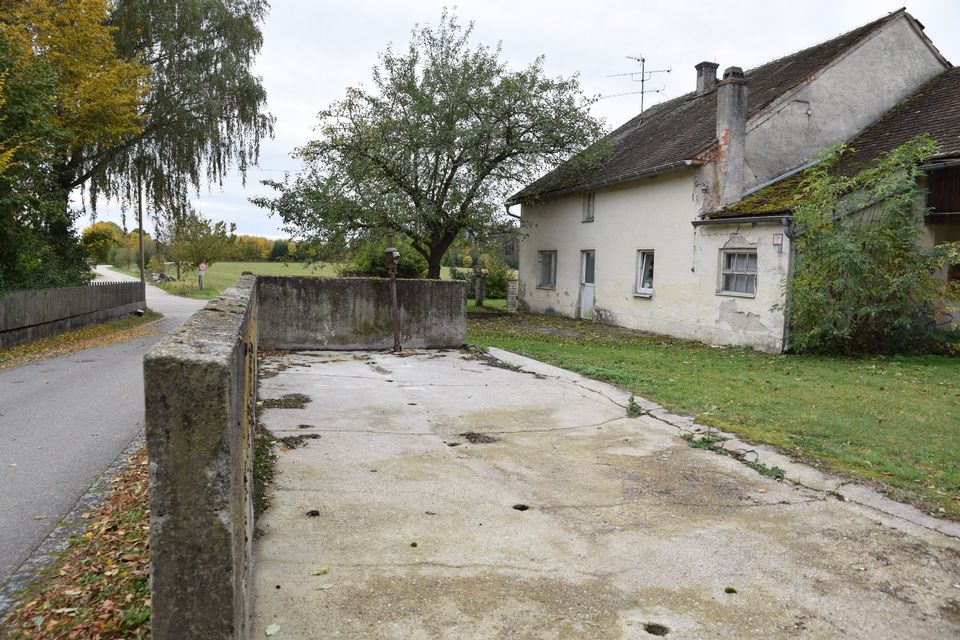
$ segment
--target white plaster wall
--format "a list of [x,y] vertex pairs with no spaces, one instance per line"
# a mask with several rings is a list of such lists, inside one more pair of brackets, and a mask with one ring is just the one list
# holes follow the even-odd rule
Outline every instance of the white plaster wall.
[[787,95],[753,117],[748,124],[746,148],[745,188],[767,181],[811,159],[822,149],[834,143],[849,140],[891,108],[946,68],[905,15],[888,24],[794,93]]
[[[772,305],[780,301],[781,282],[787,273],[789,241],[784,237],[784,253],[778,254],[772,245],[773,233],[784,233],[780,224],[740,225],[739,232],[748,242],[757,243],[759,270],[756,298],[717,296],[720,248],[738,228],[735,224],[694,228],[691,223],[701,207],[695,195],[695,170],[644,179],[626,186],[596,192],[594,222],[582,223],[582,193],[521,207],[525,235],[520,248],[521,301],[532,311],[578,317],[581,250],[596,250],[595,306],[599,319],[621,326],[717,344],[739,344],[769,351],[779,351],[782,339],[783,325],[782,313],[771,311]],[[650,298],[634,296],[637,249],[655,250],[654,293]],[[556,289],[537,289],[537,251],[555,249],[558,253]]]

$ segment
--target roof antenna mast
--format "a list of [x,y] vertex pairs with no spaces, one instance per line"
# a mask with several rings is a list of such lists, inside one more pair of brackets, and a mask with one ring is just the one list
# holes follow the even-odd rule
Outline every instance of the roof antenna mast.
[[655,89],[646,89],[646,85],[652,78],[653,74],[664,73],[670,73],[673,68],[650,70],[646,70],[645,66],[646,60],[642,54],[639,56],[625,56],[630,60],[640,63],[642,69],[638,72],[632,72],[609,75],[605,77],[616,77],[629,76],[633,82],[640,82],[642,88],[637,92],[632,92],[616,95],[632,95],[639,94],[641,97],[641,105],[640,113],[642,114],[644,110],[644,96],[648,93],[665,93],[665,88]]

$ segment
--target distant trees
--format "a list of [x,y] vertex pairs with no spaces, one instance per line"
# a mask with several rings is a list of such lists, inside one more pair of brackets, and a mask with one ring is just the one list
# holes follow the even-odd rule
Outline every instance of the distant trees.
[[87,254],[95,264],[106,264],[111,259],[111,250],[124,245],[125,235],[120,227],[112,222],[96,222],[82,231],[81,242]]
[[279,192],[275,198],[256,198],[253,202],[280,215],[289,228],[318,247],[345,248],[358,243],[368,243],[389,228],[408,239],[411,248],[428,262],[428,278],[439,278],[442,257],[462,232],[472,234],[479,242],[510,224],[502,203],[511,192],[582,149],[599,136],[602,126],[587,113],[591,100],[584,96],[576,78],[548,78],[541,58],[519,71],[510,70],[502,59],[500,49],[470,45],[472,26],[462,26],[445,11],[438,26],[415,29],[407,49],[398,53],[388,46],[373,71],[371,91],[361,87],[349,88],[344,98],[320,113],[319,138],[295,151],[305,164],[303,172],[292,180],[264,182]]
[[258,261],[267,260],[270,256],[273,244],[268,238],[259,236],[241,235],[237,235],[235,241],[236,246],[235,259],[242,261]]
[[169,218],[169,222],[162,234],[165,254],[176,266],[178,280],[184,267],[197,267],[201,262],[209,265],[232,258],[235,254],[235,225],[222,222],[214,222],[206,218],[189,205]]

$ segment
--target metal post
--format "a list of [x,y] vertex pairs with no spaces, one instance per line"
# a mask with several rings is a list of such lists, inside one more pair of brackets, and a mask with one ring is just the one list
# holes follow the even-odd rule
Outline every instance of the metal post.
[[137,199],[138,221],[139,267],[139,271],[141,283],[145,285],[145,267],[144,244],[143,217],[142,194],[142,180],[141,175],[142,169],[138,158],[137,167]]
[[392,230],[387,233],[389,247],[385,251],[385,258],[387,262],[390,282],[391,306],[393,325],[394,342],[393,349],[393,353],[400,353],[401,349],[400,338],[400,317],[396,281],[397,265],[399,261],[399,252],[394,246],[394,234]]

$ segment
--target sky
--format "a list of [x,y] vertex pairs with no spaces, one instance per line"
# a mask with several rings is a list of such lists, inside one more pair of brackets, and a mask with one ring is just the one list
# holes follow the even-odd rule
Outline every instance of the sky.
[[[249,169],[245,185],[236,172],[192,199],[206,217],[236,223],[237,233],[285,238],[282,221],[249,202],[250,197],[274,193],[259,182],[264,179],[281,180],[286,172],[296,173],[301,166],[290,153],[315,136],[316,113],[343,97],[348,86],[370,86],[370,74],[379,54],[391,43],[398,49],[405,47],[415,24],[437,24],[444,6],[453,9],[462,23],[474,22],[474,42],[489,45],[502,44],[502,56],[512,68],[523,68],[542,54],[549,76],[577,76],[586,95],[603,97],[592,106],[593,116],[603,119],[610,130],[640,112],[640,95],[615,95],[638,91],[640,85],[624,74],[640,70],[633,58],[645,57],[647,70],[668,70],[653,74],[647,88],[661,91],[645,95],[645,107],[695,89],[695,63],[706,60],[720,64],[719,74],[730,65],[748,69],[839,35],[900,8],[903,0],[737,0],[653,2],[642,0],[460,0],[456,2],[417,0],[271,0],[271,9],[263,25],[264,46],[255,68],[267,91],[269,111],[276,117],[275,137],[262,143],[259,166]],[[906,9],[926,27],[926,34],[949,61],[960,64],[960,3],[956,0],[913,0]],[[102,204],[97,219],[120,222],[119,208]],[[77,220],[78,230],[90,224],[88,215]]]

